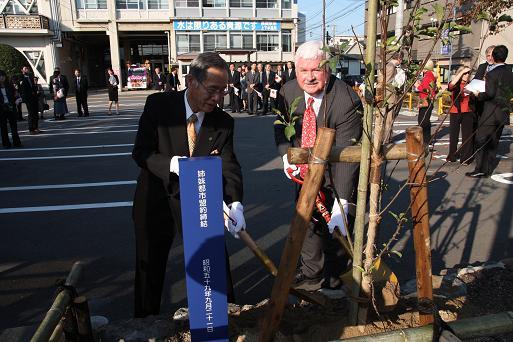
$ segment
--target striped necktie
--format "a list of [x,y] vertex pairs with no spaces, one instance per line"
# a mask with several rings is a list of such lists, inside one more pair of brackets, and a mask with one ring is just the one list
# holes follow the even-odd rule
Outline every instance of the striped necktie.
[[[313,148],[316,138],[316,117],[315,112],[313,108],[314,98],[310,97],[308,100],[306,109],[303,116],[302,128],[302,132],[301,147],[306,148]],[[308,164],[300,164],[300,176],[304,179],[308,170]]]
[[189,155],[192,156],[195,147],[197,136],[197,134],[195,128],[195,124],[198,120],[198,118],[196,114],[192,114],[187,121],[187,133],[188,137]]

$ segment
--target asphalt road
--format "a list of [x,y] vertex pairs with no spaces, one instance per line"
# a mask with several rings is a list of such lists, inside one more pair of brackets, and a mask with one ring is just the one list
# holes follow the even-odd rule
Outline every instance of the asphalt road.
[[[91,314],[105,316],[112,320],[130,318],[133,310],[134,240],[131,207],[138,169],[130,156],[139,117],[148,92],[131,92],[120,95],[121,116],[106,116],[107,93],[90,95],[90,118],[77,118],[74,99],[67,100],[72,114],[64,121],[44,120],[41,124],[44,134],[33,136],[28,134],[26,122],[19,124],[23,149],[0,150],[0,308],[0,329],[37,324],[51,304],[56,280],[66,277],[74,261],[80,260],[86,263],[85,273],[80,282],[79,293],[89,297]],[[438,170],[447,151],[448,129],[443,127],[429,171],[431,178],[429,197],[434,273],[456,264],[499,259],[513,255],[513,178],[475,180],[464,177],[464,173],[473,169],[449,164]],[[244,174],[245,213],[248,230],[260,246],[278,263],[294,210],[292,185],[282,174],[280,159],[273,144],[273,117],[251,117],[240,113],[236,118],[235,146]],[[238,303],[256,303],[270,295],[272,280],[265,270],[240,241],[226,235]],[[180,239],[176,239],[170,255],[162,306],[162,312],[173,313],[179,306],[186,306],[185,284],[183,270],[183,251]],[[402,280],[415,277],[411,228],[409,223],[393,247],[403,253],[403,258],[387,260]],[[509,126],[504,132],[499,153],[503,157],[495,173],[512,173],[513,169],[511,146],[513,135]],[[391,198],[407,178],[407,165],[403,162],[387,164],[387,170],[394,170],[383,199]],[[400,116],[395,127],[396,140],[403,140],[405,127],[416,124],[416,117]],[[385,213],[381,230],[382,241],[391,234],[395,226],[391,215]],[[403,192],[390,209],[397,214],[408,207],[409,193]]]

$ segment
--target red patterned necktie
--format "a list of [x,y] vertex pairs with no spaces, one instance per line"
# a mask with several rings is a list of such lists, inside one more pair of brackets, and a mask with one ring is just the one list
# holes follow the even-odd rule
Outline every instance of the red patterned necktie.
[[[314,98],[310,97],[308,100],[306,109],[303,116],[302,129],[302,133],[301,148],[313,148],[316,138],[316,117],[315,112],[313,108]],[[300,175],[304,180],[308,169],[308,164],[300,164]]]

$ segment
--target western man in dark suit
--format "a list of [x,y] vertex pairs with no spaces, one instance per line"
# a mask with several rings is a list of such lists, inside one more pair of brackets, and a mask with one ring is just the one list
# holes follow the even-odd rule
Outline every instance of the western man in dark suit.
[[159,67],[156,67],[155,70],[155,74],[153,75],[154,89],[154,90],[163,91],[165,90],[166,84],[166,77],[163,72],[162,73]]
[[274,99],[270,97],[270,91],[275,88],[275,73],[271,69],[271,65],[266,63],[265,70],[262,74],[262,87],[263,103],[261,111],[261,115],[266,115],[270,111],[270,107],[273,107],[274,103]]
[[486,178],[490,177],[496,165],[496,155],[502,131],[505,125],[509,124],[509,116],[512,109],[511,99],[513,92],[513,73],[510,66],[505,64],[508,54],[507,46],[499,45],[494,47],[492,54],[493,64],[486,73],[485,92],[476,92],[475,95],[479,101],[483,102],[483,108],[482,113],[478,113],[478,124],[475,142],[475,170],[471,172],[466,173],[466,176],[473,178]]
[[257,115],[258,99],[258,93],[257,95],[259,80],[259,74],[256,69],[257,67],[256,63],[251,64],[251,70],[246,74],[246,78],[248,86],[247,90],[248,96],[248,115]]
[[[141,117],[132,155],[140,169],[134,200],[133,217],[135,225],[136,248],[135,303],[135,317],[159,314],[161,297],[169,250],[177,231],[181,234],[181,219],[178,159],[185,157],[191,157],[218,155],[222,158],[222,166],[224,201],[230,206],[230,216],[236,219],[236,224],[228,223],[228,229],[234,235],[245,227],[242,203],[243,189],[241,168],[234,153],[233,139],[234,133],[234,119],[217,105],[226,94],[225,89],[228,82],[228,68],[225,62],[217,53],[207,52],[199,55],[190,65],[190,71],[187,77],[188,87],[185,91],[157,93],[148,97]],[[233,288],[227,257],[228,291],[228,301],[234,302]]]
[[[230,103],[230,106],[232,113],[240,113],[239,102],[239,97],[242,91],[240,81],[240,73],[235,69],[235,65],[233,63],[229,65],[228,80],[228,87]],[[234,93],[237,91],[237,94]],[[237,88],[237,90],[234,89]]]
[[20,90],[22,102],[26,104],[27,109],[28,113],[28,126],[30,134],[38,134],[42,132],[38,129],[38,124],[39,118],[38,111],[37,86],[34,82],[34,78],[32,74],[30,74],[29,69],[26,65],[21,69],[22,75],[20,79]]
[[488,46],[485,51],[486,57],[486,62],[482,63],[478,66],[478,68],[474,77],[475,79],[484,80],[486,75],[488,71],[493,65],[494,64],[492,54],[493,50],[495,47],[493,44],[492,46]]
[[[281,99],[279,107],[282,114],[288,113],[288,108],[296,98],[300,99],[294,114],[302,116],[295,126],[296,133],[289,142],[286,138],[283,125],[275,125],[275,138],[279,152],[282,157],[285,175],[290,179],[289,172],[296,176],[305,177],[308,165],[290,165],[287,158],[287,149],[292,146],[303,147],[313,147],[318,127],[328,127],[336,130],[335,145],[339,147],[347,147],[359,141],[362,133],[362,124],[360,112],[362,105],[358,95],[344,82],[331,75],[328,66],[319,69],[320,62],[328,57],[322,50],[323,45],[321,41],[310,41],[301,45],[296,52],[296,79],[288,82],[281,88]],[[331,210],[331,221],[327,225],[317,213],[317,222],[311,222],[301,252],[300,268],[295,277],[294,286],[299,289],[314,291],[322,287],[334,289],[342,285],[338,276],[346,270],[348,259],[338,242],[331,235],[336,227],[342,234],[347,235],[346,218],[351,223],[354,218],[354,206],[349,207],[348,203],[353,203],[358,175],[359,164],[353,163],[336,163],[328,165],[323,190],[326,196],[326,207]],[[330,187],[335,188],[339,196],[341,205],[336,201]],[[331,182],[330,172],[333,178]]]
[[77,107],[78,115],[80,117],[85,116],[89,116],[88,103],[87,105],[88,89],[88,83],[86,75],[82,75],[80,69],[76,68],[74,72],[75,77],[73,82],[75,90]]

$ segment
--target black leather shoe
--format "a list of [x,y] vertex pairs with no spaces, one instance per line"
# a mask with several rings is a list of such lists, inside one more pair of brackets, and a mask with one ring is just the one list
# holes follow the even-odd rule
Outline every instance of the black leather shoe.
[[293,288],[298,289],[309,291],[316,291],[320,289],[323,282],[323,279],[320,277],[314,278],[310,278],[305,275],[300,271],[298,271],[295,276],[294,281],[292,285]]
[[473,171],[474,172],[469,172],[465,173],[465,176],[472,178],[488,178],[491,176],[488,174],[483,172]]

